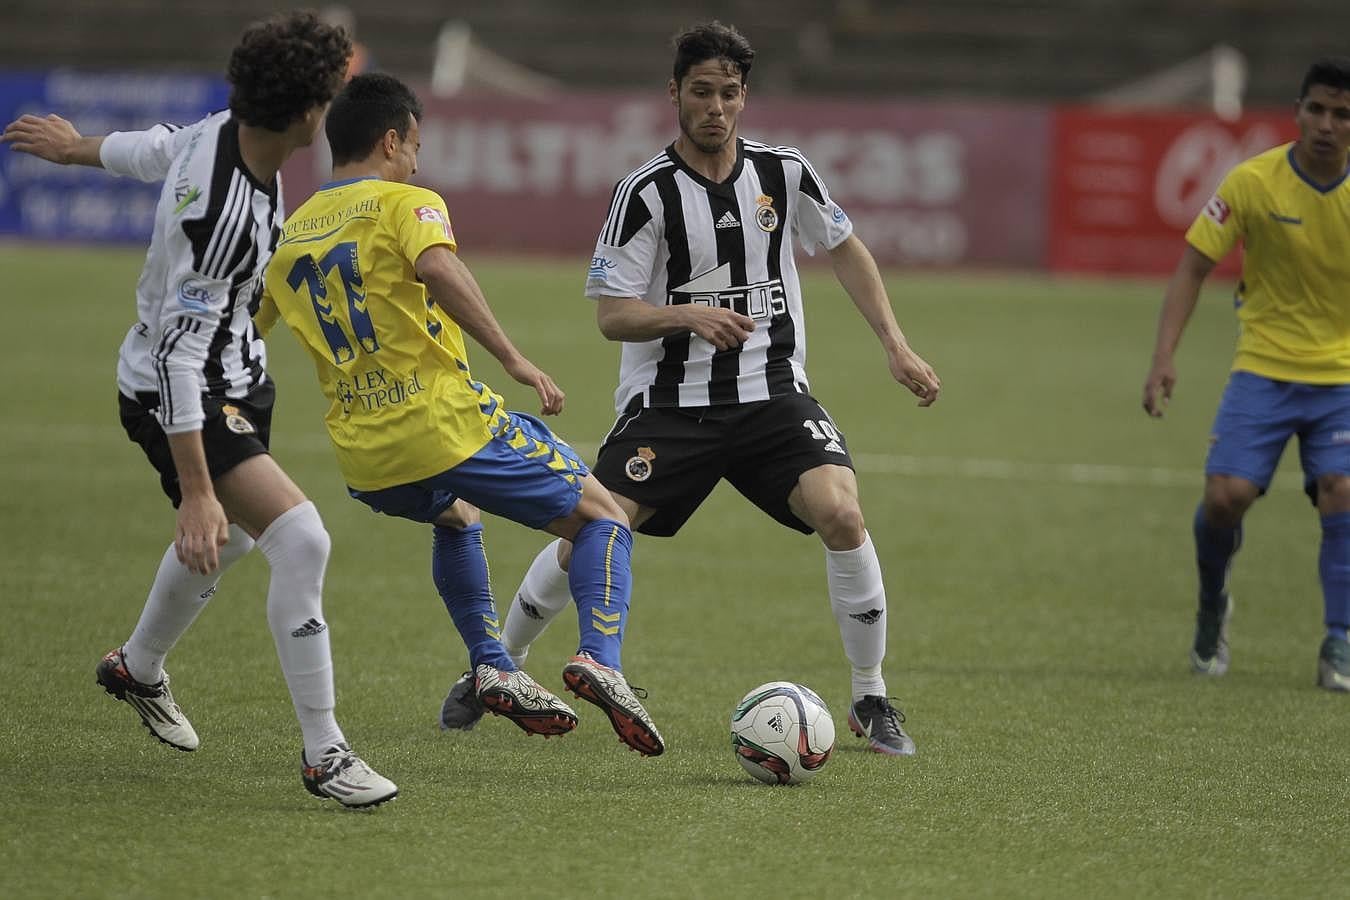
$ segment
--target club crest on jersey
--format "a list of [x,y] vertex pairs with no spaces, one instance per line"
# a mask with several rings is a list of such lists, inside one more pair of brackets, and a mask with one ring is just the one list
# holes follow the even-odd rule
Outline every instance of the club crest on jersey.
[[421,206],[415,208],[413,212],[420,222],[439,224],[446,238],[453,241],[454,237],[449,222],[445,216],[439,209],[429,206]]
[[772,205],[762,205],[757,208],[755,215],[755,221],[759,228],[766,233],[770,233],[777,229],[779,222],[779,217],[777,212]]
[[1204,208],[1204,214],[1217,224],[1221,226],[1225,224],[1231,213],[1231,209],[1222,198],[1215,194],[1210,199]]
[[655,458],[655,454],[650,447],[638,447],[635,455],[628,460],[625,465],[625,474],[632,480],[638,482],[646,481],[651,476],[653,469],[652,462]]
[[252,423],[242,415],[238,407],[228,404],[222,406],[222,411],[225,415],[225,425],[233,433],[242,435],[256,433],[256,429]]

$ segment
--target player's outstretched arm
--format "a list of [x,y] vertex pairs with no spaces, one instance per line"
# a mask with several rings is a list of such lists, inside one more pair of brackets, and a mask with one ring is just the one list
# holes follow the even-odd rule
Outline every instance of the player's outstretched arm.
[[69,121],[55,114],[50,114],[44,117],[26,114],[8,124],[0,138],[0,142],[8,143],[13,150],[27,153],[58,164],[75,164],[103,168],[100,151],[104,138],[100,136],[90,137],[82,136]]
[[434,302],[448,313],[460,327],[499,361],[508,375],[519,383],[533,388],[539,396],[542,413],[551,415],[562,411],[566,395],[549,376],[523,356],[510,340],[493,314],[480,287],[467,267],[447,246],[439,244],[428,248],[419,255],[414,265],[418,277],[426,286]]
[[685,304],[655,307],[635,297],[601,296],[597,303],[597,326],[608,340],[626,342],[642,342],[676,334],[692,333],[712,344],[718,350],[732,349],[743,344],[755,327],[754,319],[731,310],[696,304]]
[[1172,394],[1177,378],[1174,355],[1186,325],[1196,305],[1203,282],[1215,266],[1215,262],[1188,244],[1168,284],[1159,317],[1152,361],[1143,390],[1143,408],[1151,417],[1162,417]]
[[908,389],[918,398],[920,407],[931,406],[938,398],[942,383],[932,367],[911,349],[896,320],[879,271],[874,259],[865,245],[856,235],[851,235],[829,252],[833,269],[840,283],[880,341],[887,355],[889,369],[895,380]]

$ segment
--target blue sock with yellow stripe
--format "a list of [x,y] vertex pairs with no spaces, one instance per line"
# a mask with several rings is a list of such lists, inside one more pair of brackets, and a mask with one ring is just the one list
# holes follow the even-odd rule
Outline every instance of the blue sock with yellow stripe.
[[631,586],[631,556],[632,536],[628,527],[612,520],[598,519],[585,524],[573,538],[573,550],[568,573],[569,587],[578,608],[580,632],[580,650],[589,653],[598,663],[621,671],[621,646],[629,605]]
[[474,524],[462,529],[433,525],[432,577],[455,626],[468,649],[471,669],[483,663],[508,671],[517,670],[500,641],[500,626],[491,591],[488,566],[482,538],[482,524]]

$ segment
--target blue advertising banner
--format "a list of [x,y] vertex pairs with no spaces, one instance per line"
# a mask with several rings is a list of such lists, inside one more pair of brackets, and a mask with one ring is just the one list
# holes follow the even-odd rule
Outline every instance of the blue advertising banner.
[[[147,184],[83,166],[62,166],[0,148],[0,235],[46,240],[145,242],[151,233],[160,184]],[[114,131],[141,130],[161,121],[187,125],[228,104],[228,85],[216,78],[178,74],[93,73],[61,70],[43,73],[0,73],[0,127],[26,113],[44,115],[54,112],[71,121],[82,134],[99,135]]]

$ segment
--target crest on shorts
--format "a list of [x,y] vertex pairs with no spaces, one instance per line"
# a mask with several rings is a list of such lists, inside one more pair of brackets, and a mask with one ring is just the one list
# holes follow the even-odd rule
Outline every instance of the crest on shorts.
[[766,233],[770,233],[777,229],[779,222],[779,215],[772,205],[772,198],[766,195],[759,195],[756,200],[757,208],[755,214],[755,221],[759,228]]
[[256,428],[249,420],[242,415],[238,407],[226,404],[222,406],[222,411],[225,415],[225,425],[233,433],[242,435],[256,433]]
[[653,468],[652,462],[655,458],[655,454],[650,447],[638,447],[635,455],[628,460],[625,465],[625,473],[631,480],[639,482],[645,481],[651,476]]

